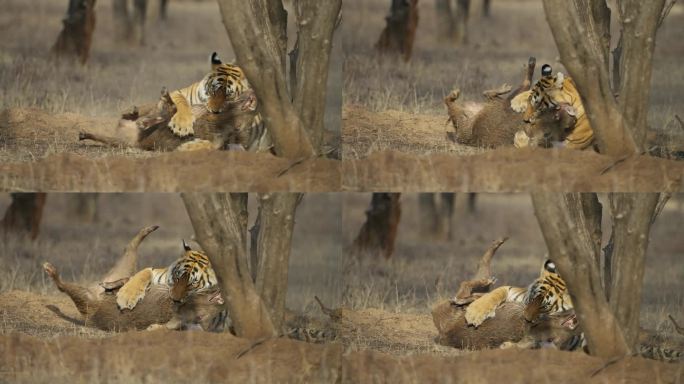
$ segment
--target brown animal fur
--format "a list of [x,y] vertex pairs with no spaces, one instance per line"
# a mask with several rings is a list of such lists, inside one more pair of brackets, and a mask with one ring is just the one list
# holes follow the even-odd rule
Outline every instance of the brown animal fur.
[[87,288],[79,285],[62,281],[56,268],[49,263],[45,263],[43,267],[45,271],[59,289],[70,297],[83,317],[85,325],[109,331],[145,330],[155,325],[159,325],[172,329],[179,329],[193,323],[199,323],[203,329],[209,330],[211,326],[211,321],[223,309],[215,295],[217,292],[192,296],[182,304],[176,304],[171,298],[167,289],[163,287],[151,287],[143,299],[131,310],[118,310],[115,292],[108,292],[97,295]]
[[511,109],[510,102],[515,96],[530,89],[536,61],[535,57],[530,57],[524,72],[524,79],[519,87],[505,98],[500,98],[510,90],[510,86],[504,85],[498,89],[486,91],[482,94],[488,99],[477,112],[469,111],[457,102],[460,96],[460,90],[455,89],[444,100],[449,118],[456,132],[447,132],[448,139],[464,145],[489,148],[504,146],[538,146],[548,147],[556,137],[560,137],[567,128],[574,125],[573,117],[565,111],[549,111],[538,116],[534,124],[526,124],[522,116]]
[[137,248],[146,236],[158,228],[157,226],[145,227],[130,241],[123,254],[112,269],[106,273],[101,283],[86,287],[62,281],[56,268],[49,263],[43,263],[43,269],[53,281],[59,290],[67,294],[72,300],[84,319],[86,325],[105,330],[119,331],[148,329],[156,325],[172,329],[180,329],[188,325],[199,324],[204,330],[211,330],[212,321],[223,309],[223,300],[218,290],[191,296],[181,304],[174,302],[168,288],[159,286],[152,286],[142,300],[131,310],[119,310],[116,301],[116,292],[137,270]]
[[176,108],[167,90],[163,89],[158,103],[143,106],[124,113],[117,129],[116,137],[107,136],[85,131],[79,133],[79,140],[91,140],[101,142],[112,146],[116,146],[154,151],[192,150],[197,149],[228,149],[235,144],[246,148],[250,137],[250,130],[252,122],[256,114],[256,97],[252,91],[243,93],[238,100],[226,103],[220,113],[211,113],[203,106],[193,106],[193,113],[196,117],[194,125],[194,136],[180,137],[174,134],[168,127],[169,122],[176,112]]

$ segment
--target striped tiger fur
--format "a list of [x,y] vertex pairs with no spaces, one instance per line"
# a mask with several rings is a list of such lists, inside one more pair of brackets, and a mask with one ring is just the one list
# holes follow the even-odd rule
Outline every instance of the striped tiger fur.
[[557,272],[555,264],[550,260],[546,260],[541,270],[540,276],[526,288],[507,286],[499,287],[472,302],[466,309],[465,318],[468,324],[477,327],[487,319],[495,316],[495,312],[498,306],[505,302],[516,302],[525,305],[524,315],[527,320],[531,321],[541,314],[551,314],[568,310],[573,308],[571,300],[564,281]]
[[[517,342],[507,342],[502,344],[500,348],[505,349],[514,347],[526,349],[553,348],[565,351],[581,351],[588,353],[588,344],[584,333],[579,331],[579,323],[573,309],[562,313],[558,313],[551,317],[546,317],[545,320],[559,323],[539,332],[534,328],[531,329],[530,334]],[[659,345],[658,340],[653,340],[647,336],[648,332],[641,331],[638,345],[634,355],[649,359],[667,362],[676,362],[681,361],[684,357],[684,352]]]
[[[236,133],[240,138],[240,145],[245,149],[251,151],[268,151],[272,147],[270,136],[266,130],[262,117],[257,111],[257,102],[256,97],[242,69],[236,65],[222,62],[215,51],[210,57],[211,71],[202,80],[187,87],[170,93],[170,97],[176,108],[176,112],[169,122],[169,127],[174,134],[180,137],[187,137],[195,134],[193,126],[197,113],[198,107],[206,108],[209,113],[219,114],[230,108],[230,117],[235,119],[229,131]],[[204,142],[208,140],[196,139],[198,142],[190,144],[189,147],[202,147],[200,141]],[[218,146],[224,149],[230,141],[226,141]],[[248,118],[234,117],[244,115]]]
[[184,252],[182,256],[166,268],[146,268],[138,272],[125,283],[117,293],[117,304],[120,309],[132,309],[145,295],[147,288],[151,285],[167,285],[170,289],[170,296],[174,301],[183,302],[188,295],[205,292],[216,287],[218,281],[209,259],[204,253],[193,250],[183,241]]
[[522,92],[514,97],[511,101],[511,108],[515,111],[523,114],[523,120],[529,124],[534,125],[540,114],[550,111],[558,110],[562,108],[577,119],[574,124],[567,132],[561,132],[559,140],[562,146],[573,149],[585,149],[591,147],[594,141],[593,131],[587,117],[578,91],[572,79],[565,76],[560,72],[553,76],[551,66],[546,64],[542,66],[542,76],[529,91]]

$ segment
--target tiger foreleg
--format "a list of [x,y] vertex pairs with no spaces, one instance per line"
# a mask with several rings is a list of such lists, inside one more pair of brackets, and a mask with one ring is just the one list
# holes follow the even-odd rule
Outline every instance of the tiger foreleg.
[[170,92],[170,97],[176,107],[176,112],[172,117],[168,125],[171,131],[176,135],[180,137],[184,137],[195,134],[194,133],[193,125],[195,120],[190,103],[188,101],[179,91]]
[[151,283],[153,275],[153,271],[152,268],[145,268],[137,273],[121,287],[117,293],[117,305],[119,309],[133,309],[136,305],[145,295],[147,289]]
[[504,286],[495,289],[479,298],[473,302],[466,308],[465,317],[467,324],[477,327],[483,323],[486,319],[494,317],[497,307],[502,303],[506,301],[510,286]]

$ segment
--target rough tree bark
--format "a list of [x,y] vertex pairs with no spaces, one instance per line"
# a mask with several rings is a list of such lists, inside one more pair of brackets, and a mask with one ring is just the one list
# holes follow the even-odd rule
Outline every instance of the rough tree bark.
[[366,212],[366,221],[360,230],[353,244],[353,252],[360,255],[367,254],[378,254],[384,256],[387,260],[392,256],[400,218],[401,214],[400,193],[373,193],[370,207]]
[[454,40],[458,45],[466,44],[468,41],[467,27],[469,15],[470,5],[470,0],[457,0],[457,6],[455,18]]
[[11,196],[12,201],[5,213],[4,217],[0,223],[2,231],[6,234],[11,233],[23,236],[29,236],[30,240],[35,240],[39,233],[42,214],[46,199],[46,193],[12,193]]
[[455,16],[452,9],[452,0],[435,0],[435,8],[437,20],[437,31],[438,35],[437,37],[438,41],[446,41],[448,42],[453,41],[455,34]]
[[[262,113],[273,139],[276,155],[295,159],[306,158],[315,154],[322,134],[322,119],[324,108],[328,66],[332,37],[341,8],[341,0],[319,1],[295,1],[295,7],[297,15],[298,39],[299,44],[295,72],[297,80],[288,82],[286,69],[287,31],[287,14],[280,0],[259,1],[255,0],[218,0],[224,24],[231,41],[237,60],[256,92]],[[288,90],[288,84],[295,84],[294,89]]]
[[600,266],[596,261],[599,245],[596,240],[601,220],[601,207],[595,194],[570,194],[532,193],[534,209],[550,254],[567,284],[579,321],[586,336],[590,352],[594,355],[609,358],[628,355],[631,351],[630,345],[625,338],[618,320],[611,310],[601,286]]
[[638,0],[624,0],[620,2],[622,37],[619,44],[621,59],[619,64],[620,84],[616,91],[621,95],[617,101],[611,88],[608,51],[610,12],[603,1],[577,0],[544,0],[545,12],[563,63],[576,83],[581,95],[601,153],[616,156],[622,156],[641,152],[645,143],[647,127],[646,120],[648,108],[652,62],[656,32],[663,15],[665,0],[642,1]]
[[246,246],[247,218],[247,194],[210,194],[190,193],[192,194],[181,194],[194,229],[197,240],[211,260],[228,307],[236,335],[251,339],[259,339],[273,337],[278,333],[271,318],[267,306],[258,293],[249,271]]
[[165,21],[169,20],[168,19],[168,0],[161,0],[160,3],[159,13],[160,15],[160,20]]
[[292,237],[295,220],[296,208],[304,195],[297,193],[258,194],[259,209],[257,221],[258,227],[251,234],[256,237],[254,252],[257,260],[256,287],[258,293],[265,303],[271,315],[271,319],[276,329],[281,330],[284,321],[288,276],[288,268]]
[[635,346],[638,341],[639,324],[642,284],[644,272],[645,253],[648,246],[650,229],[659,199],[659,194],[623,193],[611,193],[610,198],[611,215],[613,224],[611,238],[612,244],[612,254],[611,261],[606,264],[610,266],[610,293],[609,301],[613,312],[620,323],[626,340],[630,346]]
[[95,27],[95,0],[69,0],[69,3],[66,17],[62,20],[63,28],[52,48],[52,53],[58,57],[73,57],[78,59],[82,65],[87,62],[91,45],[93,32]]
[[406,62],[410,60],[418,22],[418,0],[392,0],[390,9],[390,13],[386,18],[386,26],[382,31],[376,46],[379,52],[384,53],[397,53],[401,55]]

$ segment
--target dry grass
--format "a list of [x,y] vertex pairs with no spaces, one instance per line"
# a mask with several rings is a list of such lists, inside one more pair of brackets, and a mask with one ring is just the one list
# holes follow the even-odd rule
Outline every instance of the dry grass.
[[[379,57],[373,48],[385,23],[384,18],[388,11],[387,0],[350,0],[345,10],[344,49],[344,105],[359,105],[376,112],[395,110],[413,114],[436,115],[445,120],[447,115],[442,100],[453,88],[460,88],[464,101],[482,101],[482,91],[507,83],[517,85],[522,79],[522,68],[529,56],[536,56],[538,64],[549,63],[557,70],[566,71],[558,60],[559,54],[545,18],[541,0],[493,1],[491,19],[484,19],[480,14],[480,1],[473,1],[469,26],[469,45],[456,47],[439,41],[433,1],[419,3],[420,17],[412,59],[407,63],[392,57]],[[653,66],[651,98],[649,116],[649,126],[667,137],[665,145],[681,146],[684,141],[684,131],[670,122],[675,114],[684,115],[684,100],[681,90],[684,85],[684,71],[679,63],[684,47],[681,37],[684,23],[684,6],[677,4],[659,32]],[[358,134],[352,139],[345,137],[351,133],[345,130],[343,140],[345,144],[345,157],[368,156],[365,147],[346,149],[357,141],[370,140],[374,137],[359,138]],[[406,145],[388,146],[381,149],[393,149],[421,154],[439,151],[454,152],[449,148],[437,146],[427,151],[418,145],[412,148]],[[434,127],[440,131],[439,140],[444,137],[441,127]],[[410,135],[410,128],[398,135]]]
[[[497,253],[492,264],[493,273],[498,279],[498,285],[525,286],[536,277],[546,255],[546,248],[534,214],[529,196],[517,194],[479,194],[475,213],[469,213],[465,205],[466,195],[457,195],[457,208],[450,240],[438,239],[420,234],[418,217],[417,194],[403,194],[402,198],[402,213],[395,253],[391,260],[346,259],[343,304],[347,307],[360,311],[375,310],[385,311],[385,317],[398,316],[421,316],[431,325],[430,308],[438,301],[452,297],[461,281],[472,277],[480,257],[494,239],[506,236],[511,237]],[[676,333],[666,315],[684,320],[684,269],[676,267],[682,264],[679,258],[684,249],[684,245],[677,233],[684,223],[684,196],[679,196],[677,200],[670,201],[653,227],[647,256],[642,301],[641,323],[643,327],[670,336]],[[348,194],[344,196],[343,236],[344,244],[351,244],[365,218],[364,212],[370,200],[369,194]],[[397,349],[387,342],[383,343],[370,336],[349,340],[353,348],[368,348],[395,353]],[[414,343],[401,350],[402,355],[427,351],[420,344]],[[434,352],[440,354],[445,351],[437,347]],[[422,337],[431,337],[428,331]]]

